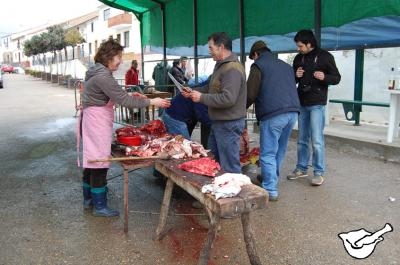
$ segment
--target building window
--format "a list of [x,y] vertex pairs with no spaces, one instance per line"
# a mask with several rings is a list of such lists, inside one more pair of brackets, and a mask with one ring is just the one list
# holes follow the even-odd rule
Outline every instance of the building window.
[[117,34],[117,38],[116,36],[118,42],[121,44],[122,44],[121,41],[121,34]]
[[92,43],[89,43],[89,55],[93,54],[92,53]]
[[91,32],[94,32],[94,22],[91,22]]
[[129,33],[131,32],[127,31],[125,32],[124,33],[124,47],[129,47],[129,36],[130,34]]
[[110,15],[110,8],[108,8],[104,10],[103,13],[103,20],[105,21],[109,19]]

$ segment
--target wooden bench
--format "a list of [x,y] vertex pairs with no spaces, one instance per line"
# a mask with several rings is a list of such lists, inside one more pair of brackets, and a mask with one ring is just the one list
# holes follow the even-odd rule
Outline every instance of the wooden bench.
[[216,200],[214,196],[210,194],[205,194],[201,192],[202,185],[212,183],[212,178],[205,177],[187,172],[176,167],[182,160],[173,160],[159,160],[155,161],[155,168],[167,177],[167,181],[160,214],[160,218],[155,237],[156,240],[161,240],[165,234],[165,227],[168,215],[171,196],[174,184],[179,186],[203,204],[209,218],[210,225],[205,243],[201,252],[198,264],[203,265],[208,264],[211,248],[217,234],[221,218],[230,218],[241,217],[244,240],[251,265],[257,265],[261,264],[260,260],[257,254],[253,233],[250,223],[250,212],[258,209],[262,209],[266,208],[268,200],[268,193],[264,189],[252,184],[243,186],[241,191],[237,196],[229,198],[224,198]]
[[355,125],[359,125],[360,113],[362,111],[361,106],[363,105],[367,106],[384,107],[389,107],[389,103],[377,102],[365,101],[355,100],[335,99],[330,99],[329,102],[332,103],[342,103],[346,119],[350,121],[355,121]]

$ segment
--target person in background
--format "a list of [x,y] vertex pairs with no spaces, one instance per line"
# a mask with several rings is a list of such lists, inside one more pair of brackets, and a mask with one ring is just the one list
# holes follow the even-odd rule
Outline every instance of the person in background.
[[256,41],[251,48],[249,56],[254,62],[251,66],[247,84],[247,108],[254,103],[255,104],[256,118],[260,125],[260,153],[261,181],[262,187],[268,191],[270,201],[277,201],[279,196],[278,185],[281,166],[286,152],[288,142],[293,128],[296,122],[300,108],[300,104],[297,92],[294,74],[291,66],[279,59],[275,58],[271,51],[263,41]]
[[323,184],[325,171],[325,143],[323,134],[325,123],[325,106],[327,102],[328,88],[329,85],[335,85],[340,82],[341,76],[338,70],[333,56],[328,52],[318,47],[315,36],[311,30],[301,30],[295,35],[294,40],[297,46],[299,52],[294,59],[293,64],[296,80],[298,93],[301,105],[298,121],[297,160],[297,165],[293,172],[286,177],[290,180],[308,176],[308,166],[310,159],[310,149],[309,145],[311,142],[312,154],[312,165],[314,172],[313,176],[310,180],[310,185],[317,186]]
[[167,62],[168,61],[162,61],[158,63],[157,63],[153,70],[152,77],[155,82],[155,89],[158,91],[167,92],[171,92],[171,89],[168,87],[169,83],[169,78],[167,73],[170,71],[171,67]]
[[99,216],[110,217],[119,215],[118,211],[111,209],[107,206],[106,191],[106,178],[108,170],[110,166],[110,162],[88,162],[91,160],[102,158],[108,158],[111,154],[111,146],[113,135],[114,103],[129,108],[142,108],[151,105],[167,108],[171,104],[168,100],[159,98],[149,99],[145,96],[139,93],[135,93],[131,96],[117,84],[118,83],[113,76],[113,72],[117,70],[122,61],[123,46],[120,45],[118,41],[110,39],[101,44],[94,58],[96,64],[86,72],[82,103],[83,105],[81,127],[82,125],[83,161],[83,204],[85,209],[90,209],[93,205],[93,216]]
[[189,80],[188,82],[193,79],[194,75],[194,71],[190,62],[189,58],[185,56],[183,56],[181,57],[182,63],[182,70],[184,71],[185,75],[185,77]]
[[[171,75],[181,84],[184,85],[189,81],[189,79],[185,77],[185,68],[187,61],[187,57],[182,57],[178,60],[175,60],[174,59],[172,68],[170,70]],[[170,82],[173,86],[173,82],[171,80]],[[177,91],[177,89],[174,90]],[[177,94],[177,92],[174,93]]]
[[[153,80],[154,78],[155,84],[155,89],[158,91],[171,93],[171,97],[173,94],[174,87],[173,86],[169,84],[169,79],[168,72],[170,71],[171,67],[168,63],[167,61],[161,61],[155,66],[152,75]],[[164,110],[163,108],[158,108],[158,117],[161,117]]]
[[208,44],[209,52],[216,64],[207,84],[201,87],[196,87],[192,90],[186,88],[182,93],[185,97],[189,97],[195,102],[199,102],[208,106],[208,113],[212,122],[208,145],[216,160],[220,163],[221,167],[225,172],[232,173],[241,173],[240,154],[240,138],[243,132],[245,126],[246,108],[246,99],[247,95],[245,70],[243,66],[238,60],[237,56],[232,51],[232,39],[224,32],[217,32],[212,34],[208,38]]
[[132,60],[130,69],[126,72],[125,77],[125,85],[139,85],[139,75],[138,64],[137,60]]
[[[137,60],[132,60],[130,69],[126,72],[125,77],[125,85],[130,86],[138,86],[139,84],[139,73]],[[137,112],[136,117],[133,109],[129,109],[130,119],[138,119],[139,116],[140,118],[140,110]],[[137,89],[133,89],[129,87],[126,87],[127,91],[134,91]]]

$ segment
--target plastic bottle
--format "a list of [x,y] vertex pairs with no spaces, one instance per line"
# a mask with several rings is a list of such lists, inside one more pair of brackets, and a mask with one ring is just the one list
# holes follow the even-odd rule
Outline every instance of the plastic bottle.
[[392,67],[391,70],[389,78],[388,89],[391,90],[395,89],[395,76],[394,67]]

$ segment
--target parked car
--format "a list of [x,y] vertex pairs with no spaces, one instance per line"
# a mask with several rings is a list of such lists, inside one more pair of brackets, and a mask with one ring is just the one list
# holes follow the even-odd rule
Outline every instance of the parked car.
[[0,88],[3,88],[3,81],[2,77],[2,73],[0,70]]
[[14,71],[13,72],[17,74],[25,74],[25,70],[21,67],[14,67]]
[[10,73],[14,73],[14,67],[10,65],[3,65],[1,68],[1,72],[5,73],[6,72]]

